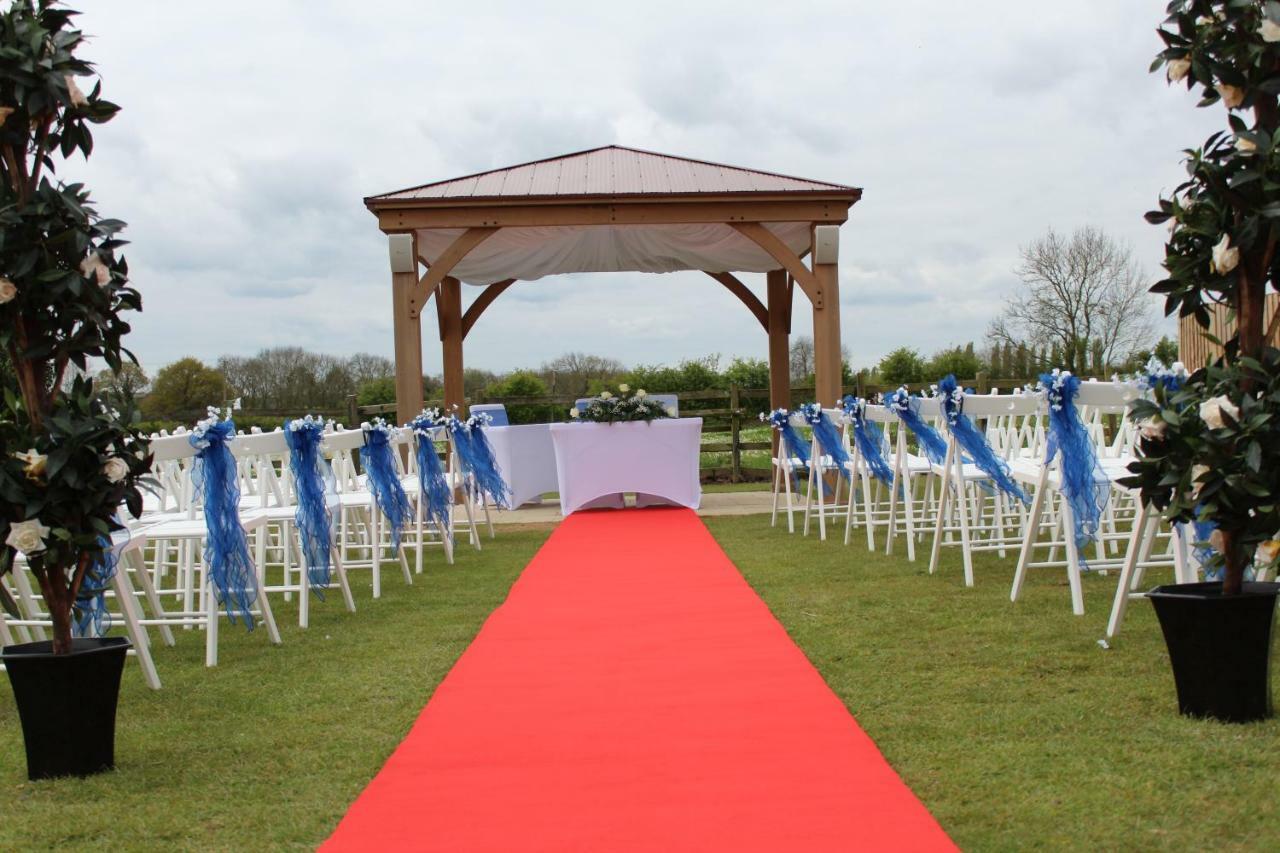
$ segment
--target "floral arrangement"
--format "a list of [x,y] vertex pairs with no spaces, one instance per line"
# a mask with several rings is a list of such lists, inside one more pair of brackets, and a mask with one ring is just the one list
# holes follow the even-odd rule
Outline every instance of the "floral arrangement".
[[637,389],[634,393],[626,383],[618,385],[618,396],[606,390],[595,397],[580,412],[575,405],[569,412],[571,418],[585,422],[608,423],[641,421],[645,422],[674,416],[674,410],[668,408],[658,401],[649,398],[645,389]]
[[1219,359],[1178,381],[1154,383],[1148,397],[1134,402],[1132,411],[1145,425],[1141,440],[1142,458],[1130,467],[1133,476],[1123,481],[1177,522],[1212,522],[1218,529],[1216,567],[1223,568],[1223,594],[1238,594],[1249,564],[1275,552],[1280,520],[1280,441],[1276,441],[1276,423],[1280,421],[1280,351],[1266,344],[1276,325],[1266,317],[1266,294],[1276,290],[1280,213],[1280,3],[1231,0],[1174,0],[1158,33],[1164,44],[1151,69],[1164,68],[1168,81],[1200,95],[1199,106],[1224,108],[1225,126],[1186,154],[1187,179],[1145,216],[1150,223],[1170,225],[1163,264],[1168,276],[1151,288],[1165,297],[1165,312],[1194,317],[1204,329],[1210,326],[1212,305],[1228,305],[1234,313],[1235,325]]
[[[110,534],[123,528],[116,515],[122,503],[136,516],[142,512],[141,484],[152,461],[131,400],[117,410],[100,404],[93,380],[82,374],[96,357],[117,371],[131,355],[121,342],[130,327],[124,315],[142,308],[139,294],[128,282],[128,266],[118,252],[124,223],[99,216],[83,183],[65,184],[55,178],[54,169],[78,152],[87,158],[92,150],[91,125],[110,121],[120,108],[101,97],[100,84],[85,93],[76,80],[94,73],[92,64],[75,56],[85,37],[70,24],[76,13],[44,3],[13,3],[0,17],[0,206],[0,346],[11,369],[0,404],[0,574],[10,573],[20,553],[37,583],[53,624],[52,649],[56,655],[72,651],[73,613],[92,605],[84,591],[101,588],[111,573]],[[18,609],[0,584],[0,605],[15,616]]]

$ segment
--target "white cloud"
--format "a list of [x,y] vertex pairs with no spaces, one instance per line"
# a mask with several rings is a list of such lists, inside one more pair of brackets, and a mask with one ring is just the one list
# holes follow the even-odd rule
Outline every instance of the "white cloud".
[[[103,213],[130,221],[128,257],[146,306],[129,343],[150,368],[190,353],[206,358],[278,345],[391,354],[390,295],[383,240],[360,198],[378,192],[612,142],[865,187],[842,234],[844,339],[859,365],[903,343],[925,350],[982,337],[988,320],[1013,285],[1017,248],[1045,231],[1094,224],[1131,243],[1147,270],[1157,272],[1164,234],[1140,217],[1180,177],[1179,152],[1222,124],[1221,110],[1195,111],[1191,97],[1147,73],[1164,2],[1117,3],[1099,0],[1064,7],[998,2],[946,4],[801,3],[786,7],[737,3],[553,4],[288,3],[226,2],[210,8],[152,1],[87,8],[80,25],[95,38],[85,52],[103,72],[105,94],[125,107],[117,121],[97,130],[94,162],[67,171],[90,182]],[[493,305],[468,339],[468,362],[491,370],[538,363],[571,348],[652,363],[706,354],[764,356],[766,342],[756,322],[724,289],[700,273],[583,275],[517,285]],[[439,369],[430,320],[424,324],[424,363]],[[794,332],[808,333],[806,305],[797,301]]]

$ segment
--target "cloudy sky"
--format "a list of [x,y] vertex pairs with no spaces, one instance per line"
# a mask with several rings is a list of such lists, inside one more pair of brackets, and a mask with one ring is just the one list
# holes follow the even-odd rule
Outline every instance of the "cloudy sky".
[[[843,338],[858,367],[905,343],[925,351],[982,338],[990,318],[1014,286],[1018,247],[1045,232],[1093,224],[1128,242],[1153,276],[1158,271],[1163,232],[1140,219],[1160,192],[1178,183],[1180,153],[1222,123],[1221,110],[1194,110],[1192,97],[1147,73],[1165,0],[1089,0],[1073,3],[801,3],[683,2],[606,3],[225,2],[208,4],[138,1],[86,3],[80,26],[94,38],[84,55],[98,64],[106,95],[125,109],[97,133],[94,161],[67,173],[89,180],[104,214],[129,221],[129,263],[146,305],[130,342],[149,372],[184,355],[250,354],[265,346],[294,345],[337,353],[392,353],[386,242],[360,201],[365,195],[612,143],[864,187],[841,233]],[[467,364],[497,370],[540,363],[570,349],[614,356],[634,365],[711,354],[764,357],[766,340],[752,317],[723,289],[699,273],[617,274],[558,277],[517,285],[496,302],[468,338]],[[426,335],[425,370],[439,371],[439,351]],[[798,301],[795,334],[809,334],[807,313]]]

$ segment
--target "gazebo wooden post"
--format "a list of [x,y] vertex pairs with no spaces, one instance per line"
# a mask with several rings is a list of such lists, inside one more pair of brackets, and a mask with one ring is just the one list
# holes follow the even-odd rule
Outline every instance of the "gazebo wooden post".
[[[785,268],[766,272],[768,321],[768,343],[770,386],[770,409],[790,408],[790,363],[789,344],[791,301],[791,292],[788,286],[788,276]],[[772,431],[773,455],[778,453],[778,434]]]
[[816,252],[812,270],[821,290],[822,299],[812,304],[815,372],[815,397],[824,406],[834,406],[842,396],[842,361],[840,327],[840,305],[837,263],[817,263]]
[[[393,296],[393,329],[395,364],[396,414],[398,424],[406,423],[419,413],[422,402],[422,354],[420,317],[417,311],[413,310],[412,297],[418,282],[416,253],[412,248],[412,238],[407,235],[390,235]],[[410,241],[407,247],[403,245],[406,240]],[[353,429],[360,424],[350,424]]]
[[447,275],[442,281],[436,294],[442,347],[443,393],[445,408],[448,409],[455,405],[462,409],[464,405],[464,378],[462,313],[461,306],[461,284],[459,280]]

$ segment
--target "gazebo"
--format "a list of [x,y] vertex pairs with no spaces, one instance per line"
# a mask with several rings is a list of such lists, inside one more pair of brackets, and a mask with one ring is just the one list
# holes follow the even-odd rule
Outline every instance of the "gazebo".
[[[838,266],[839,229],[861,189],[612,145],[368,197],[363,200],[388,237],[392,272],[397,415],[402,424],[418,414],[422,404],[421,314],[434,294],[442,352],[445,405],[463,405],[463,341],[487,307],[512,284],[561,273],[623,271],[662,272],[699,269],[725,287],[753,313],[768,336],[772,406],[789,406],[789,343],[793,286],[798,285],[812,306],[816,397],[829,406],[842,394]],[[763,303],[736,273],[765,273],[767,298]],[[462,283],[480,288],[463,311]]]

